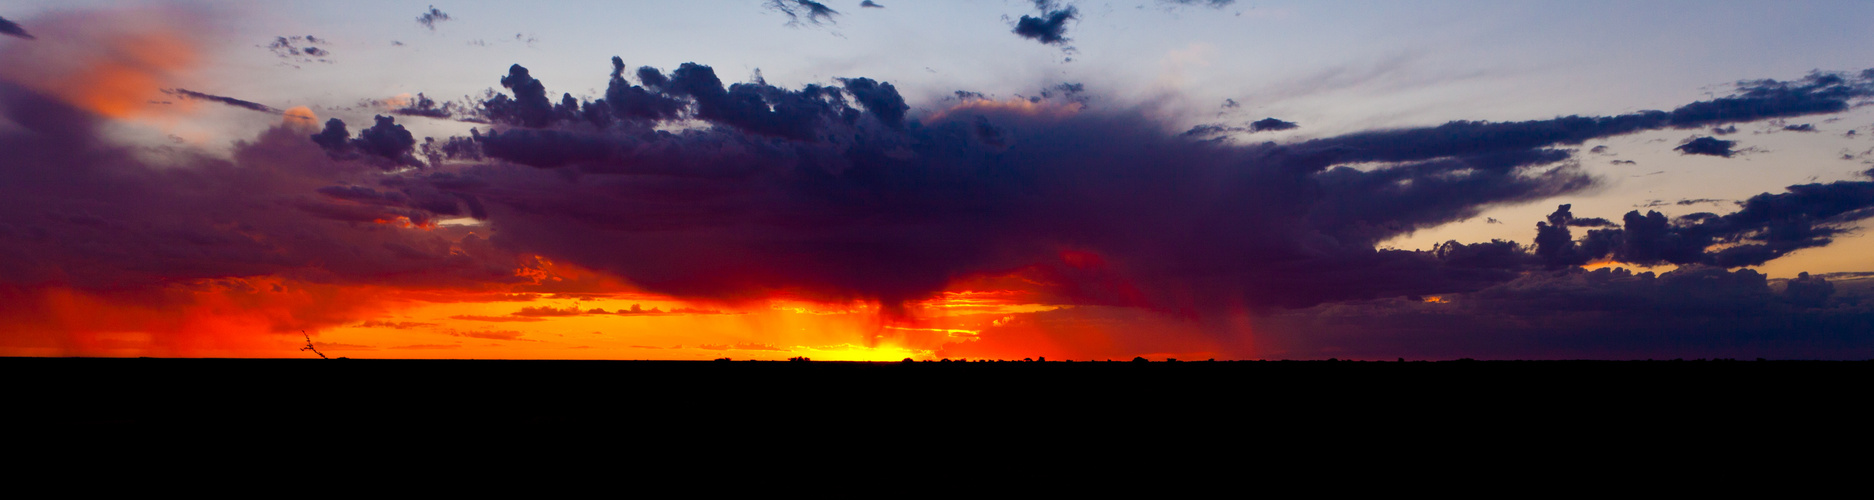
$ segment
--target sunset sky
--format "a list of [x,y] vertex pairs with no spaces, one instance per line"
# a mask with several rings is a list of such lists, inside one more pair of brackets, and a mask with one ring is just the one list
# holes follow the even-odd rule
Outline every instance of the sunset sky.
[[949,1],[437,2],[162,2],[9,0],[0,14],[0,356],[308,357],[306,338],[327,355],[366,358],[685,359],[1277,359],[1874,358],[1874,97],[1874,5],[1867,2],[1547,2]]

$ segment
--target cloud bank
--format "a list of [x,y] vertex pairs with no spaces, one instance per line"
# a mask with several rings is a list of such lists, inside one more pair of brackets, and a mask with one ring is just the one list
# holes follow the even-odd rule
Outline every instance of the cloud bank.
[[[657,295],[725,302],[781,296],[828,301],[874,301],[894,320],[911,320],[911,305],[964,281],[1019,283],[1038,303],[1086,306],[1075,321],[1098,322],[1092,311],[1205,321],[1251,312],[1283,325],[1316,325],[1334,307],[1374,328],[1401,318],[1457,309],[1502,327],[1540,315],[1577,330],[1648,307],[1680,312],[1742,344],[1769,336],[1778,317],[1817,317],[1817,332],[1851,332],[1866,316],[1819,276],[1773,286],[1746,267],[1828,243],[1874,213],[1874,181],[1813,182],[1749,198],[1734,212],[1577,218],[1566,204],[1535,226],[1534,242],[1449,242],[1424,252],[1379,247],[1390,238],[1478,216],[1489,207],[1538,202],[1581,192],[1602,183],[1579,166],[1572,145],[1647,130],[1707,130],[1743,122],[1841,112],[1874,94],[1874,72],[1741,82],[1736,93],[1667,110],[1509,122],[1456,121],[1434,126],[1365,131],[1286,143],[1234,144],[1183,133],[1145,110],[1091,106],[1077,85],[1059,95],[1011,100],[962,99],[938,110],[913,112],[894,84],[854,75],[791,89],[761,81],[726,83],[707,65],[688,62],[672,69],[595,64],[593,79],[607,82],[602,98],[557,96],[521,64],[490,77],[503,91],[464,108],[417,100],[357,130],[337,118],[316,127],[298,113],[236,145],[228,158],[182,149],[166,151],[162,167],[101,131],[110,120],[139,112],[160,92],[270,112],[263,104],[175,88],[168,73],[189,63],[197,43],[184,33],[125,33],[97,23],[47,22],[34,43],[11,43],[0,56],[0,148],[9,152],[0,173],[0,306],[9,344],[104,343],[98,336],[35,337],[35,332],[104,331],[151,323],[178,339],[190,330],[283,331],[351,323],[374,307],[355,288],[499,292],[542,281],[547,261],[593,270]],[[154,44],[131,60],[121,50],[57,59],[34,47],[67,36],[94,37],[97,47]],[[400,115],[484,122],[466,136],[421,139],[396,121]],[[1042,2],[1032,39],[1055,44],[1075,10]],[[1575,266],[1598,261],[1682,265],[1679,271],[1655,276],[1579,271]],[[243,313],[246,323],[206,328],[200,319],[151,319],[182,306]],[[525,309],[509,318],[640,313],[597,309]],[[1150,345],[1151,334],[1120,332],[1113,345]],[[1295,128],[1272,117],[1243,127],[1249,132]],[[79,306],[136,313],[117,318],[88,317]],[[1462,307],[1428,311],[1431,296],[1449,297]],[[810,2],[791,2],[806,21],[819,19]],[[1813,346],[1863,345],[1843,336]],[[67,77],[100,74],[110,85]]]

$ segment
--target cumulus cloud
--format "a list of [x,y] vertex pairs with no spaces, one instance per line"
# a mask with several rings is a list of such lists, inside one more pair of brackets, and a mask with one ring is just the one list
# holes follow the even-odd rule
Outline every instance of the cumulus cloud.
[[1018,20],[1012,32],[1022,37],[1034,40],[1044,44],[1063,45],[1071,40],[1065,37],[1066,23],[1078,18],[1078,9],[1073,6],[1059,6],[1055,0],[1034,0],[1035,9],[1040,12],[1038,16],[1023,15]]
[[323,148],[336,159],[368,159],[374,164],[387,168],[402,166],[424,166],[414,155],[416,143],[415,136],[401,125],[395,124],[394,117],[377,115],[373,126],[360,131],[357,137],[351,137],[344,122],[336,118],[328,120],[321,132],[310,136],[311,141]]

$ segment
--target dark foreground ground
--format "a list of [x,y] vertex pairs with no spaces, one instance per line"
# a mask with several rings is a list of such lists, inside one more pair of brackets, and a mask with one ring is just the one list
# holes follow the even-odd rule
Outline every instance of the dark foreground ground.
[[1859,476],[1869,443],[1874,362],[1729,361],[1577,362],[1454,361],[1448,362],[916,363],[764,362],[64,359],[0,358],[6,389],[0,419],[9,443],[52,443],[16,453],[43,467],[135,469],[153,465],[214,471],[188,457],[209,454],[219,463],[267,471],[283,482],[388,477],[423,479],[413,468],[444,468],[457,475],[508,477],[515,466],[627,482],[664,480],[671,472],[712,477],[693,485],[781,484],[736,476],[753,471],[837,482],[852,478],[892,478],[921,486],[971,477],[1044,490],[1058,484],[1285,484],[1310,488],[1373,487],[1432,490],[1489,478],[1527,486],[1613,484],[1641,480],[1675,488],[1682,482],[1715,485],[1737,480],[1794,484]]
[[[282,484],[453,477],[452,484],[479,484],[479,478],[597,478],[616,487],[674,481],[690,487],[774,487],[802,481],[835,489],[856,479],[888,482],[905,491],[972,483],[1012,491],[1050,491],[1063,485],[1100,490],[1119,485],[1196,493],[1190,485],[1451,492],[1497,483],[1526,492],[1649,484],[1659,492],[1769,484],[1789,491],[1861,477],[1874,415],[1869,409],[1874,362],[1727,361],[1579,362],[1454,361],[1450,362],[914,363],[780,362],[46,359],[0,358],[6,391],[0,414],[9,443],[53,443],[13,453],[46,470],[137,470],[158,466],[197,471],[170,479],[186,486],[235,468],[260,471]],[[446,469],[446,477],[414,471]]]
[[1663,435],[1716,426],[1749,429],[1801,423],[1798,434],[1849,422],[1874,426],[1868,410],[1874,362],[1740,361],[1154,362],[938,363],[631,361],[485,361],[241,359],[70,359],[0,358],[0,376],[8,382],[6,421],[45,429],[241,429],[258,432],[448,431],[601,429],[649,436],[764,437],[916,432],[966,436],[1049,436],[1092,425],[1108,435],[1137,434],[1172,440],[1233,433],[1326,432],[1344,434],[1512,425],[1547,426],[1554,433],[1599,428],[1654,429]]

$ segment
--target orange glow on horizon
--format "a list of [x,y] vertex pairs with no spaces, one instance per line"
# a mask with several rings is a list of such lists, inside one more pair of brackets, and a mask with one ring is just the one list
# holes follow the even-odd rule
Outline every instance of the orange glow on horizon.
[[[1121,338],[1134,327],[1072,312],[1072,307],[1043,304],[1021,277],[997,276],[965,279],[933,297],[889,309],[874,301],[819,302],[782,294],[764,300],[698,301],[642,292],[616,276],[544,258],[523,259],[513,272],[522,283],[474,289],[388,287],[305,283],[274,276],[204,280],[168,286],[153,296],[122,296],[55,287],[0,292],[14,308],[0,310],[0,356],[306,357],[302,329],[326,356],[364,358],[735,360],[784,360],[800,356],[816,360],[893,361],[904,359],[1020,359],[1039,355],[1054,359],[1131,358]],[[1174,320],[1163,335],[1190,338]],[[1186,358],[1215,349],[1179,350]]]

